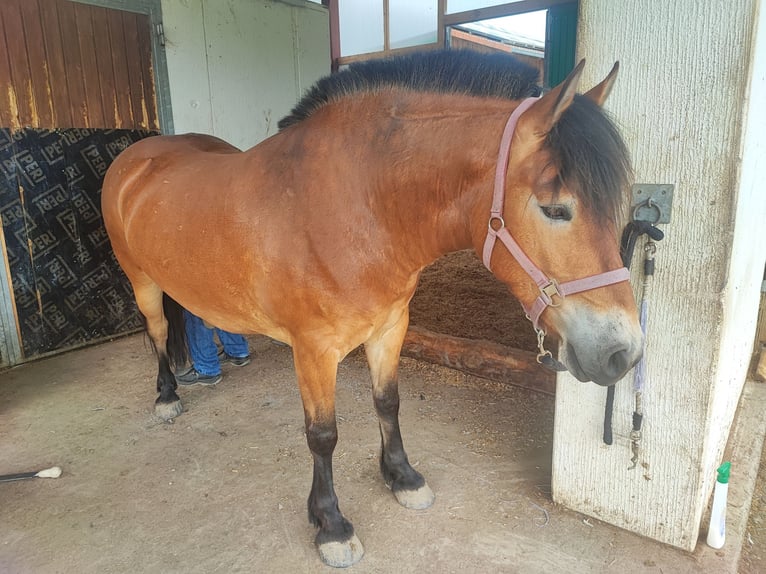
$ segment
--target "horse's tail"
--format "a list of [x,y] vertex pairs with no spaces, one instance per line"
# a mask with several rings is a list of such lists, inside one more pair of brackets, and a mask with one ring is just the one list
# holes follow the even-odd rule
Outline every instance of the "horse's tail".
[[168,336],[166,345],[168,357],[171,368],[183,366],[187,361],[189,357],[185,326],[184,311],[183,307],[168,295],[163,292],[163,311],[168,324]]

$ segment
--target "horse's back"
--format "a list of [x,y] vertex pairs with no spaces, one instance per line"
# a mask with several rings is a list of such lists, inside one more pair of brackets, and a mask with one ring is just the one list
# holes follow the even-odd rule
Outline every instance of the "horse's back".
[[206,153],[234,153],[241,152],[238,148],[221,139],[211,135],[192,133],[177,135],[163,135],[146,138],[132,145],[117,158],[116,162],[123,158],[129,159],[134,158],[148,158],[157,157],[167,154],[184,154],[201,152]]
[[194,165],[199,158],[209,155],[231,154],[240,153],[238,148],[216,137],[203,134],[185,134],[181,135],[157,136],[144,139],[130,146],[117,157],[108,170],[105,178],[102,195],[102,206],[107,214],[112,203],[120,203],[120,197],[129,192],[129,188],[143,188],[148,176],[179,165]]

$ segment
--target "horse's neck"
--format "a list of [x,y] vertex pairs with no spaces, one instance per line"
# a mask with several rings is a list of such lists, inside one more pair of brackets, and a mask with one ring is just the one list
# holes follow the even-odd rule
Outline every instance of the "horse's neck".
[[370,193],[382,195],[381,205],[398,204],[383,217],[392,218],[420,247],[412,252],[421,259],[417,264],[426,265],[443,254],[475,246],[475,217],[488,219],[491,201],[492,185],[500,140],[505,120],[513,104],[509,102],[481,101],[470,97],[416,94],[411,97],[397,97],[395,103],[382,106],[377,119],[386,131],[385,150],[379,150],[380,143],[371,138],[370,144],[379,158],[377,168],[381,176],[378,184],[370,188]]

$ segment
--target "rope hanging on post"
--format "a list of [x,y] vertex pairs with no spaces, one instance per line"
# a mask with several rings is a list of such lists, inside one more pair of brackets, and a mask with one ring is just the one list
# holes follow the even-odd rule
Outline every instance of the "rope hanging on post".
[[[654,273],[654,255],[656,251],[655,241],[661,241],[665,234],[651,223],[642,221],[631,221],[626,226],[622,235],[620,250],[624,267],[630,268],[633,257],[636,241],[643,235],[647,235],[648,239],[645,251],[643,292],[640,313],[641,326],[646,338],[646,322],[648,311],[648,294],[649,282]],[[636,405],[633,417],[633,429],[631,433],[631,439],[633,455],[633,469],[638,459],[638,451],[641,436],[640,432],[643,419],[642,394],[646,375],[645,360],[643,354],[634,371],[634,391],[636,395]],[[615,385],[608,386],[605,408],[603,436],[604,444],[613,445],[612,421]]]
[[[647,377],[645,360],[643,354],[634,371],[634,378],[633,387],[635,398],[635,409],[633,415],[633,428],[630,434],[632,455],[630,469],[634,469],[637,465],[640,453],[641,427],[643,420],[643,392]],[[644,248],[645,257],[644,262],[644,279],[642,287],[642,297],[640,309],[640,322],[645,341],[647,330],[648,306],[650,299],[651,280],[654,276],[656,245],[650,236]]]

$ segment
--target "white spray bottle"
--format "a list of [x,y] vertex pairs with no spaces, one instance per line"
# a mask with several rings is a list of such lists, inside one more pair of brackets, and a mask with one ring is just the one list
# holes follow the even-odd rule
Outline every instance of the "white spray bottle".
[[731,462],[724,462],[717,470],[717,479],[715,484],[709,529],[707,536],[707,544],[714,549],[719,549],[724,545],[725,539],[725,527],[728,486]]

